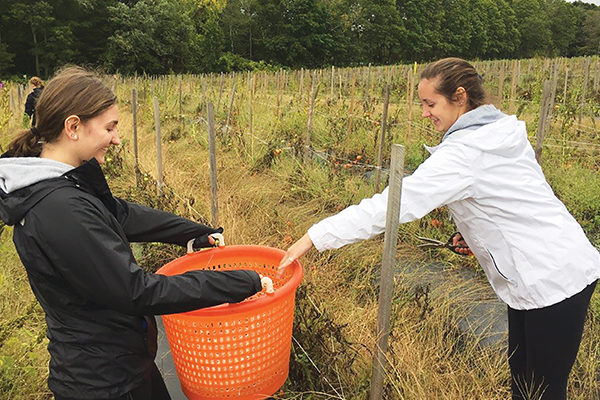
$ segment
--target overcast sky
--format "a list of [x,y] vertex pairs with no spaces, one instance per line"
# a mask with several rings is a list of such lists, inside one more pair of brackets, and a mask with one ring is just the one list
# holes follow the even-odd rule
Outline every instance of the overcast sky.
[[[586,3],[590,3],[600,6],[600,0],[581,0],[581,1]],[[572,0],[566,0],[572,2],[574,1]]]

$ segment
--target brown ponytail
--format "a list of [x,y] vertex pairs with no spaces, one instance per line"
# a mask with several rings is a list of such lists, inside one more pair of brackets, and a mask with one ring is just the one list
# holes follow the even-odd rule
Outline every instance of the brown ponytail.
[[42,150],[43,143],[52,143],[58,139],[63,130],[65,119],[71,115],[77,115],[83,123],[100,114],[115,104],[117,99],[113,92],[103,83],[96,74],[83,68],[75,66],[70,66],[59,70],[53,78],[46,85],[36,103],[36,126],[31,129],[19,132],[16,138],[9,144],[6,155],[12,157],[38,157]]
[[42,148],[41,143],[39,143],[39,138],[35,136],[31,129],[26,129],[28,130],[23,130],[18,133],[16,138],[9,144],[7,152],[5,154],[10,157],[38,156],[41,152]]

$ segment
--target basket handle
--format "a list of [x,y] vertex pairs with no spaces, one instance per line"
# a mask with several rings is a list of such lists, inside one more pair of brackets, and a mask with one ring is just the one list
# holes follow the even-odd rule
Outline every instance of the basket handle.
[[[217,247],[223,247],[225,246],[225,242],[224,237],[222,233],[215,233],[208,235],[211,237],[215,240],[215,243]],[[190,254],[194,252],[193,245],[194,240],[195,242],[195,237],[194,239],[190,239],[187,243],[187,253]],[[213,248],[214,247],[210,247],[208,248],[198,250],[200,251]]]

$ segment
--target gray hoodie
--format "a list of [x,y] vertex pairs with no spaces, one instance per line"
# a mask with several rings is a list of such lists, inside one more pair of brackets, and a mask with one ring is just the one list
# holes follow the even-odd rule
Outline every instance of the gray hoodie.
[[460,116],[444,135],[441,141],[444,141],[448,136],[454,132],[465,129],[475,130],[483,126],[494,122],[502,118],[507,116],[507,115],[498,110],[494,105],[489,104],[487,105],[483,105]]
[[74,168],[73,166],[49,159],[34,157],[12,157],[8,158],[0,158],[0,188],[4,193],[8,194],[43,180],[59,177],[68,171]]

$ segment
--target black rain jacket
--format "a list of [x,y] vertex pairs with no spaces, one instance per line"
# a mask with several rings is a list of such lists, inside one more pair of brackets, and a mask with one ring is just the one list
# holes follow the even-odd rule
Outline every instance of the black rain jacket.
[[35,107],[37,100],[41,94],[43,90],[44,86],[40,86],[42,87],[37,87],[33,89],[31,93],[28,94],[25,105],[24,109],[24,113],[28,115],[28,116],[32,118],[32,126],[35,126],[36,121],[35,112]]
[[171,277],[144,273],[136,263],[128,242],[161,242],[185,245],[188,240],[216,230],[172,214],[149,208],[113,197],[97,160],[93,159],[59,177],[44,180],[8,194],[0,189],[0,216],[5,223],[14,226],[13,241],[27,273],[31,288],[44,310],[48,329],[50,361],[49,387],[55,394],[70,398],[93,399],[118,397],[137,387],[153,365],[153,356],[147,347],[143,316],[182,312],[227,302],[238,302],[262,289],[259,277],[255,271],[193,271]]

